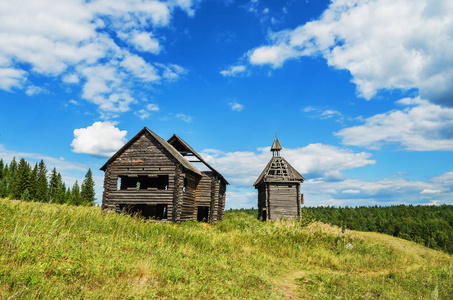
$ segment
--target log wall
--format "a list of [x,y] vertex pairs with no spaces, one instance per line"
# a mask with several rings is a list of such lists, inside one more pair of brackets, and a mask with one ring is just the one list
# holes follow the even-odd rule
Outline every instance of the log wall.
[[[208,221],[213,222],[223,219],[226,195],[226,183],[218,178],[219,176],[211,172],[202,172],[202,177],[186,169],[148,132],[141,136],[113,160],[105,169],[102,208],[114,210],[120,205],[134,205],[139,204],[156,205],[160,204],[167,205],[167,219],[177,223],[188,220],[197,220],[198,206],[210,207]],[[166,189],[151,188],[138,190],[134,188],[119,189],[118,177],[136,177],[141,176],[156,177],[160,175],[168,175],[168,184]]]

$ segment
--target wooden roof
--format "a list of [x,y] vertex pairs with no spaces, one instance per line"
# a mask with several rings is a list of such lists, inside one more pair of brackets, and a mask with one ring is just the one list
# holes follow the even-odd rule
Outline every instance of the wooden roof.
[[279,142],[276,136],[273,143],[273,144],[271,148],[271,151],[278,151],[282,150],[282,147]]
[[254,187],[262,182],[303,182],[305,178],[286,161],[283,157],[277,156],[273,156],[258,178],[254,184]]
[[[174,134],[168,141],[168,143],[181,152],[191,153],[201,162],[208,168],[217,175],[221,177],[225,182],[227,184],[229,184],[227,180],[216,170],[203,159],[201,155],[197,153],[194,149],[181,138],[178,135]],[[183,149],[180,149],[181,145]]]
[[127,143],[110,158],[100,169],[104,171],[110,163],[111,163],[121,154],[127,149],[140,137],[147,132],[170,153],[170,155],[174,157],[178,162],[182,164],[184,168],[193,172],[198,175],[202,176],[201,172],[187,160],[171,145],[166,141],[156,134],[147,128],[145,127],[138,133]]

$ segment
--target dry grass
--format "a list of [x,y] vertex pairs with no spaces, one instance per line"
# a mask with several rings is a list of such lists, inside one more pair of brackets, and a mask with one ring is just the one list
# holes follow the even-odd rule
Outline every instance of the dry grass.
[[263,299],[296,298],[299,294],[305,299],[353,299],[386,297],[391,298],[398,294],[401,299],[425,299],[436,295],[440,299],[453,299],[452,280],[452,256],[428,249],[413,243],[382,235],[348,231],[344,235],[340,229],[319,222],[308,224],[295,220],[280,220],[273,222],[261,222],[243,213],[226,213],[225,220],[215,225],[187,221],[180,225],[165,223],[153,223],[129,216],[103,212],[94,207],[78,207],[0,200],[0,299],[68,299]]

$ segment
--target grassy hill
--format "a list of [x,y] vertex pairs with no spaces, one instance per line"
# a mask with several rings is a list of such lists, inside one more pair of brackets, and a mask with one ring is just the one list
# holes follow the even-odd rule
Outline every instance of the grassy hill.
[[0,299],[7,299],[126,299],[298,299],[423,299],[453,299],[453,256],[408,241],[376,233],[349,231],[343,234],[340,229],[321,223],[306,224],[302,221],[285,220],[272,222],[260,222],[243,212],[227,212],[225,220],[215,225],[193,222],[187,222],[180,225],[165,223],[154,223],[124,215],[104,212],[95,207],[78,207],[4,200],[0,201]]

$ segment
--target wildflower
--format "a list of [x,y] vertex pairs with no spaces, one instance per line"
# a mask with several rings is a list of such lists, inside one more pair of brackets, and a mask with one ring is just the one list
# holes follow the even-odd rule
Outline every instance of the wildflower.
[[346,247],[349,251],[350,250],[353,248],[353,245],[350,243],[347,243]]
[[33,245],[34,245],[34,242],[30,243]]

